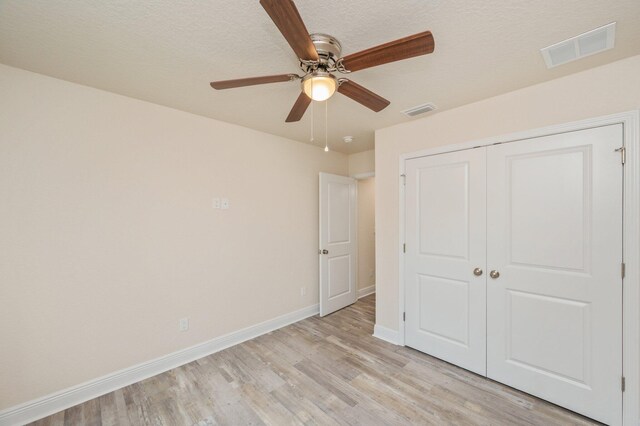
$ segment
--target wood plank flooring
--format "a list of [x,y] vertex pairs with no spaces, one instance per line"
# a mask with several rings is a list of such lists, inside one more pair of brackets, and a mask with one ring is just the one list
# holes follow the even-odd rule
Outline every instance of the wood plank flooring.
[[435,424],[476,425],[589,425],[597,423],[556,406],[408,348],[395,346],[372,337],[375,300],[373,295],[362,299],[354,305],[324,318],[313,317],[58,413],[34,423],[38,425],[285,425],[314,424],[369,425]]

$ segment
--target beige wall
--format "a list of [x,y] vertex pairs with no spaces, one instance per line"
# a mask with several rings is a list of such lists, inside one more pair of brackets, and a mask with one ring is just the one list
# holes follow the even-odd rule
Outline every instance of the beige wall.
[[371,177],[357,181],[358,187],[358,289],[363,289],[375,285],[375,178]]
[[375,169],[375,150],[366,151],[349,155],[348,160],[349,176],[353,177],[357,177],[361,175],[373,173]]
[[[317,303],[318,287],[318,171],[348,175],[348,156],[233,125],[0,65],[0,409],[5,408]],[[213,197],[228,197],[230,210],[212,210]],[[178,318],[190,317],[190,331],[178,332]],[[306,296],[301,297],[301,286],[307,286]]]
[[375,179],[372,177],[363,178],[363,176],[373,176],[375,168],[375,150],[371,150],[349,155],[348,160],[348,168],[349,176],[359,178],[358,183],[358,285],[358,289],[363,289],[375,285]]
[[400,267],[398,257],[400,244],[398,207],[399,199],[399,155],[436,146],[464,142],[583,119],[636,109],[640,107],[640,55],[617,62],[533,86],[451,110],[442,112],[426,118],[376,131],[376,224],[377,290],[376,324],[394,330],[399,328],[398,272]]

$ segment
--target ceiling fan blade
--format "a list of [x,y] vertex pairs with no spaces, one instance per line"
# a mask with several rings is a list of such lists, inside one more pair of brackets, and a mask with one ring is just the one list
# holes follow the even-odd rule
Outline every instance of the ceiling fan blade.
[[300,59],[317,61],[319,58],[308,31],[293,1],[291,0],[260,0],[260,3],[266,11],[296,54]]
[[297,122],[302,118],[312,101],[304,92],[301,92],[294,105],[288,116],[284,122]]
[[346,79],[342,79],[338,91],[342,94],[354,100],[376,112],[378,112],[387,107],[391,102],[387,100],[354,82]]
[[425,31],[368,49],[349,55],[342,58],[342,63],[347,70],[352,71],[356,71],[392,62],[432,53],[435,47],[433,35],[430,31]]
[[277,75],[257,77],[238,79],[221,81],[211,82],[210,85],[215,89],[220,90],[240,87],[263,84],[281,82],[291,81],[299,77],[295,74],[283,74],[281,75]]

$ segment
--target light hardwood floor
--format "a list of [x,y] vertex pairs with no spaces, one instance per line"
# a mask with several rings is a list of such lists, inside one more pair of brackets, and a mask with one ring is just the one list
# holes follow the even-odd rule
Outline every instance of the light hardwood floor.
[[313,317],[58,413],[34,423],[38,425],[231,425],[347,424],[372,425],[430,424],[481,425],[585,425],[597,423],[534,397],[481,377],[411,349],[392,345],[372,337],[375,300],[373,295],[362,299],[354,305],[324,318]]

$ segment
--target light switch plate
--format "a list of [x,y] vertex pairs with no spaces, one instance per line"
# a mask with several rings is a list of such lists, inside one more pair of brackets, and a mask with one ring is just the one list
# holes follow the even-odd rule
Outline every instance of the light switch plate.
[[179,330],[185,332],[183,331],[187,331],[189,328],[189,319],[187,318],[181,318],[179,321]]
[[221,207],[221,202],[220,198],[213,198],[213,208],[216,209],[220,209]]
[[229,209],[230,206],[229,199],[225,198],[222,198],[221,201],[221,208],[224,209]]

